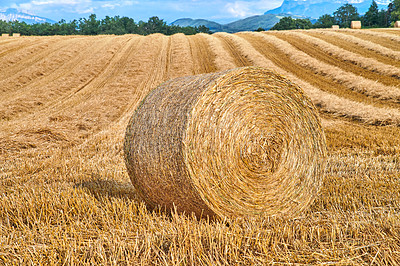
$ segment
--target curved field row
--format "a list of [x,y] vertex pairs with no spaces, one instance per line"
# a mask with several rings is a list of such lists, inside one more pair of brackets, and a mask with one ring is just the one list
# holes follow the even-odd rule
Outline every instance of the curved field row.
[[[67,95],[51,104],[27,116],[7,122],[3,122],[3,127],[8,129],[10,133],[18,134],[27,125],[31,125],[32,130],[19,136],[30,135],[27,141],[37,148],[41,147],[46,148],[54,143],[50,141],[40,141],[36,143],[38,135],[44,130],[49,130],[54,135],[70,136],[64,144],[79,143],[94,133],[102,130],[124,114],[130,101],[138,102],[149,90],[140,91],[137,86],[141,81],[151,82],[151,79],[142,76],[147,73],[142,68],[155,69],[150,72],[164,73],[157,79],[157,83],[161,82],[165,72],[160,72],[159,63],[166,60],[167,46],[168,41],[167,37],[155,35],[150,38],[134,37],[124,37],[124,45],[116,50],[107,52],[112,55],[111,60],[104,60],[104,54],[96,55],[100,60],[99,71],[90,79],[82,82],[80,86]],[[15,144],[14,150],[23,144],[9,140],[9,145]],[[131,92],[138,90],[140,98],[132,97]],[[94,70],[89,67],[83,75],[87,74]],[[158,45],[151,45],[154,41]],[[165,70],[167,63],[163,63]],[[134,75],[130,78],[130,74]],[[155,82],[152,82],[153,87]]]
[[[258,40],[249,34],[238,34],[245,39],[232,35],[225,35],[235,42],[239,50],[246,55],[246,57],[251,58],[254,64],[260,66],[274,69],[279,73],[285,75],[302,87],[312,100],[322,111],[350,118],[372,124],[399,124],[400,120],[400,111],[396,109],[392,109],[377,107],[354,101],[323,91],[308,81],[314,82],[316,79],[304,79],[309,76],[304,74],[301,69],[290,62],[284,55],[276,53],[268,54],[265,49],[268,49],[263,41]],[[326,87],[326,84],[322,80],[318,87]],[[273,55],[275,57],[267,57]]]
[[191,57],[194,62],[195,68],[194,74],[195,73],[197,74],[214,72],[217,70],[215,65],[209,45],[206,38],[203,36],[206,34],[199,34],[188,38],[190,43],[191,51]]
[[[300,31],[288,31],[278,35],[277,36],[283,39],[302,51],[313,57],[315,57],[329,64],[334,65],[358,75],[382,82],[386,85],[400,85],[400,69],[391,65],[384,64],[373,58],[368,57],[364,57],[336,46],[320,39],[305,34]],[[362,69],[371,70],[367,72]],[[312,45],[311,46],[304,43],[305,42]]]
[[[243,33],[235,35],[221,33],[210,35],[185,36],[181,34],[168,37],[157,34],[146,37],[132,36],[113,37],[107,36],[65,39],[60,37],[45,49],[34,56],[19,62],[28,68],[20,72],[17,64],[13,70],[16,76],[25,77],[25,73],[32,74],[39,65],[43,66],[42,75],[36,75],[23,86],[18,87],[17,83],[3,81],[2,86],[10,89],[10,93],[5,93],[0,106],[3,128],[7,128],[8,136],[14,136],[21,131],[22,125],[32,124],[37,132],[47,128],[54,128],[63,135],[70,135],[74,143],[104,129],[106,125],[124,116],[128,110],[132,110],[151,87],[163,81],[176,77],[187,75],[205,73],[236,67],[254,65],[272,68],[284,74],[302,86],[321,110],[333,115],[346,117],[372,124],[400,124],[398,106],[390,101],[397,102],[400,98],[400,89],[396,69],[382,63],[371,66],[375,59],[357,58],[356,54],[318,38],[301,33]],[[375,81],[379,76],[375,73],[385,74],[380,84]],[[330,48],[336,56],[323,55]],[[352,55],[350,64],[343,63],[348,55]],[[135,97],[129,99],[131,92],[139,90]],[[151,71],[150,75],[146,78],[146,71]],[[310,48],[309,44],[314,44],[315,48]]]
[[205,35],[202,35],[207,41],[209,45],[211,52],[214,56],[214,63],[217,69],[220,71],[226,70],[237,67],[238,66],[234,63],[234,59],[232,56],[230,52],[225,49],[224,50],[224,45],[223,40],[220,39],[214,36],[217,34],[211,35],[203,34]]
[[19,71],[23,70],[32,65],[49,56],[50,52],[51,53],[57,52],[57,50],[63,47],[67,47],[68,43],[77,38],[78,37],[70,38],[57,36],[47,40],[44,38],[38,38],[36,42],[32,45],[28,45],[24,46],[21,50],[18,49],[6,54],[2,59],[0,63],[0,67],[1,79],[8,78],[12,76],[17,76]]
[[[52,54],[49,50],[49,56],[46,57],[31,65],[27,66],[20,71],[13,69],[16,73],[13,75],[5,75],[4,79],[0,81],[0,89],[3,95],[7,100],[20,89],[24,89],[24,94],[28,88],[34,86],[39,83],[46,84],[58,77],[54,76],[58,71],[58,76],[67,74],[64,72],[73,61],[77,63],[76,58],[80,58],[84,59],[85,55],[90,56],[91,49],[95,48],[94,45],[96,41],[88,38],[81,41],[74,42],[72,45],[68,45],[56,50]],[[20,64],[26,64],[23,60]],[[59,73],[63,69],[64,73]]]
[[[0,103],[0,110],[2,114],[2,119],[10,120],[14,115],[21,115],[27,112],[31,113],[51,105],[53,101],[60,102],[62,97],[70,92],[74,93],[101,73],[102,69],[107,65],[122,44],[121,41],[110,38],[99,42],[98,39],[94,39],[87,43],[80,42],[86,46],[74,46],[71,53],[63,53],[67,56],[62,56],[62,50],[57,55],[57,60],[50,60],[46,65],[44,61],[42,67],[33,66],[34,72],[31,68],[24,71],[28,76],[38,70],[42,75],[33,76],[31,81],[20,84],[20,78],[14,81],[4,82],[0,82],[1,85],[8,88],[9,92],[4,95],[5,102]],[[21,73],[21,79],[27,79],[27,77]]]
[[395,102],[400,102],[400,88],[392,86],[387,86],[370,79],[365,78],[346,71],[339,67],[325,63],[316,58],[309,55],[297,49],[287,42],[269,34],[260,34],[254,33],[254,34],[262,37],[266,41],[276,46],[279,50],[287,55],[295,62],[301,66],[311,69],[314,73],[328,77],[333,80],[353,90],[366,95],[385,100],[391,100]]
[[359,30],[342,29],[344,30],[339,32],[343,33],[348,34],[348,35],[357,37],[366,41],[369,41],[380,45],[389,49],[391,49],[395,51],[400,51],[400,36],[395,34],[396,32],[397,31],[381,32],[368,30],[364,30],[358,31]]
[[29,38],[29,40],[25,40],[21,38],[17,38],[19,39],[13,39],[1,40],[0,38],[0,44],[2,48],[0,52],[0,59],[8,54],[18,51],[24,48],[34,44],[36,40],[32,38],[33,39]]
[[[400,88],[396,68],[400,66],[399,60],[318,31],[218,34],[187,36],[180,34],[169,36],[158,34],[143,36],[134,35],[83,37],[25,37],[13,42],[4,42],[8,49],[16,49],[4,55],[11,70],[0,67],[0,71],[8,72],[7,82],[0,81],[4,90],[0,96],[0,153],[0,264],[125,264],[129,265],[168,264],[263,264],[399,264],[400,191],[399,186],[400,156],[400,113],[399,104],[384,98]],[[124,133],[128,121],[142,99],[160,83],[176,77],[217,71],[249,65],[271,68],[298,84],[312,100],[320,111],[329,149],[327,173],[319,197],[307,212],[292,220],[270,218],[258,221],[209,222],[175,214],[168,216],[147,210],[139,200],[126,172],[123,156]],[[343,82],[355,75],[378,82],[366,89],[394,87],[391,92],[382,90],[377,95],[353,91],[351,87],[361,85]],[[19,86],[10,77],[31,79]],[[341,81],[331,72],[332,68],[343,74]],[[32,75],[36,69],[41,69],[43,75]]]
[[343,84],[336,82],[329,77],[317,74],[314,70],[306,68],[299,64],[294,60],[285,52],[275,45],[265,41],[262,35],[248,34],[244,33],[239,35],[251,43],[256,49],[259,52],[265,57],[273,62],[277,66],[284,71],[288,72],[290,75],[302,80],[321,90],[331,93],[340,97],[349,99],[354,101],[373,105],[377,107],[384,107],[393,105],[392,103],[367,96],[360,92],[355,91]]
[[[37,37],[31,37],[27,38],[23,38],[7,39],[1,40],[0,44],[2,48],[1,52],[0,53],[0,59],[2,59],[0,63],[3,67],[4,66],[6,61],[10,56],[15,57],[19,56],[20,58],[24,58],[20,55],[26,52],[23,48],[30,48],[28,49],[34,48],[36,49],[41,46],[39,45],[44,43],[48,43],[50,41],[43,38]],[[43,48],[45,47],[40,47]]]
[[221,42],[223,46],[222,48],[227,51],[230,55],[231,58],[233,58],[234,62],[233,62],[237,67],[250,66],[252,65],[252,62],[242,54],[232,42],[231,38],[229,38],[233,36],[230,36],[224,33],[217,33],[213,35],[220,39],[220,43]]
[[[325,35],[340,39],[343,46],[345,43],[343,42],[348,42],[357,45],[356,50],[360,50],[360,47],[374,52],[393,59],[400,60],[400,51],[393,50],[385,47],[376,43],[366,40],[347,34],[343,34],[339,32],[331,31],[316,31],[316,33]],[[398,64],[398,60],[397,62],[392,62]]]

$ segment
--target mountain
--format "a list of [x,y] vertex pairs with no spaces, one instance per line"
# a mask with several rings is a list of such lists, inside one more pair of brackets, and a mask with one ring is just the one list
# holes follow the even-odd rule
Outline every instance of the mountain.
[[[348,0],[350,1],[342,0],[329,1],[325,0],[285,0],[280,7],[268,11],[264,14],[279,14],[284,13],[292,15],[297,15],[306,17],[317,18],[325,14],[332,14],[341,6],[347,3],[351,4],[356,7],[359,13],[362,14],[366,12],[370,6],[373,0]],[[390,0],[377,0],[376,2],[379,8],[386,8],[390,2]]]
[[233,22],[225,25],[229,30],[230,32],[247,31],[253,31],[259,28],[264,28],[262,29],[267,30],[273,27],[280,20],[281,16],[279,16],[272,14],[268,14],[264,15],[259,15],[253,16]]
[[203,25],[207,27],[212,31],[215,32],[219,32],[224,31],[224,26],[216,22],[203,19],[197,19],[185,18],[181,18],[183,19],[179,19],[171,23],[170,25],[174,25],[184,27],[189,27],[187,26],[193,27],[197,27]]
[[269,14],[264,15],[259,15],[250,17],[233,22],[226,24],[220,24],[216,22],[211,21],[202,19],[193,19],[187,18],[179,19],[171,23],[171,25],[176,25],[184,27],[189,26],[194,27],[198,26],[203,25],[209,28],[213,32],[224,32],[233,33],[241,31],[253,31],[259,28],[263,28],[263,29],[267,30],[274,26],[283,16],[281,15]]
[[8,9],[4,12],[0,12],[0,20],[10,21],[14,21],[17,20],[21,22],[26,22],[27,24],[44,23],[55,23],[55,21],[45,18],[28,14],[26,13],[20,12],[16,9],[15,9],[9,8],[11,9]]

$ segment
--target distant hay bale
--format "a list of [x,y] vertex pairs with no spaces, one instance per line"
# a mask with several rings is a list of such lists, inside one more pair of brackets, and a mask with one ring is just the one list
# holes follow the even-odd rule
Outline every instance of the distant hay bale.
[[16,37],[20,37],[20,33],[13,33],[13,35],[11,36]]
[[332,29],[338,30],[339,29],[339,25],[332,25]]
[[317,110],[299,87],[287,79],[269,70],[256,67],[246,67],[229,70],[223,72],[178,78],[164,83],[147,95],[133,115],[127,127],[124,146],[125,160],[130,178],[139,195],[149,207],[175,208],[180,212],[195,213],[197,217],[203,216],[220,217],[253,217],[267,215],[282,215],[290,217],[297,215],[310,205],[317,194],[321,185],[325,167],[326,145]]
[[396,21],[394,25],[395,28],[400,28],[400,21]]
[[354,29],[361,29],[361,21],[352,21],[351,24],[351,28]]
[[2,36],[3,37],[9,37],[9,34],[7,34],[3,33]]

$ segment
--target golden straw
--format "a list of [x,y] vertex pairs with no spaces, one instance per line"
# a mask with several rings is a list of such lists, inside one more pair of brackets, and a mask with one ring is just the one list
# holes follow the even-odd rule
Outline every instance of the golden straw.
[[179,78],[163,83],[145,98],[135,112],[128,125],[125,140],[125,160],[130,177],[141,198],[152,208],[160,206],[169,209],[176,208],[179,212],[195,213],[197,217],[204,216],[235,217],[273,215],[295,216],[308,207],[318,193],[323,178],[326,156],[326,143],[317,110],[299,87],[278,74],[266,69],[255,67],[244,67],[216,73]]

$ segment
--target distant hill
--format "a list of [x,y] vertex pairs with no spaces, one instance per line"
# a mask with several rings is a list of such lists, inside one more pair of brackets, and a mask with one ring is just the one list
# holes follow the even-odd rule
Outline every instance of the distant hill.
[[[280,7],[268,11],[264,14],[279,14],[284,13],[292,15],[297,15],[301,16],[314,18],[318,18],[322,15],[327,14],[331,14],[337,10],[341,6],[347,3],[349,3],[355,6],[360,14],[362,14],[366,12],[370,6],[373,0],[338,0],[334,1],[322,0],[285,0]],[[382,0],[376,1],[379,8],[386,8],[391,0]]]
[[211,31],[216,32],[224,31],[224,26],[216,22],[203,19],[197,19],[185,18],[181,18],[183,19],[179,19],[171,23],[170,25],[174,25],[184,27],[197,27],[203,25],[209,28]]
[[15,9],[9,8],[11,9],[8,9],[4,12],[0,12],[0,20],[9,21],[14,21],[19,20],[17,21],[28,23],[26,24],[45,23],[55,23],[55,21],[42,17],[31,15],[26,13],[20,12],[16,9]]
[[253,16],[233,22],[225,25],[231,32],[246,31],[253,31],[259,28],[264,28],[262,29],[267,30],[271,28],[277,23],[278,23],[281,17],[274,14],[268,14],[266,15],[261,15]]
[[263,28],[263,29],[267,30],[273,27],[284,15],[266,14],[268,15],[259,15],[250,17],[226,24],[220,24],[216,22],[202,19],[195,19],[187,18],[179,19],[171,23],[171,25],[176,25],[184,27],[186,26],[190,26],[194,27],[202,25],[208,27],[211,31],[216,32],[224,32],[233,33],[241,31],[253,31],[259,28]]

